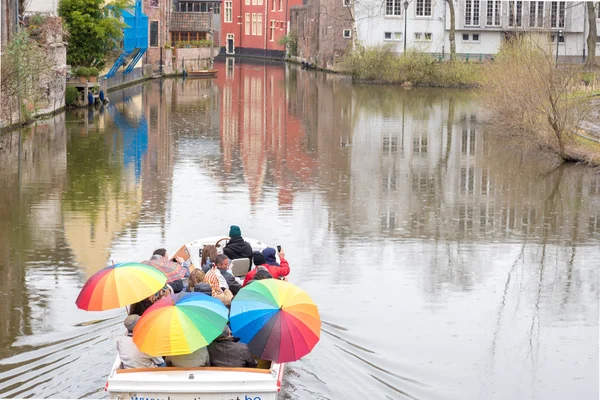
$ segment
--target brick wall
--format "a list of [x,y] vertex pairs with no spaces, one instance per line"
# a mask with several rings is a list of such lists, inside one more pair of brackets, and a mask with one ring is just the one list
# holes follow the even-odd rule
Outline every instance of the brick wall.
[[[154,65],[154,70],[158,71],[160,67],[161,53],[161,49],[169,40],[169,26],[171,10],[171,0],[152,0],[150,1],[143,1],[143,13],[148,16],[149,28],[148,36],[149,38],[149,45],[147,53],[144,57],[145,63]],[[158,45],[150,47],[150,34],[151,26],[153,21],[158,21]],[[163,63],[164,61],[164,48],[163,50]]]

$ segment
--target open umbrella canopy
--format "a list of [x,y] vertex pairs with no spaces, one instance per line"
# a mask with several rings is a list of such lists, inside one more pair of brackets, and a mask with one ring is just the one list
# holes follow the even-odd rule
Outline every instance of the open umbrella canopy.
[[141,262],[144,264],[150,265],[165,274],[167,278],[167,282],[171,282],[175,280],[182,279],[186,276],[187,269],[180,264],[167,259],[160,259],[158,260],[148,260]]
[[184,355],[189,354],[201,348],[206,346],[222,333],[228,319],[228,309],[217,299],[202,293],[193,292],[191,293],[181,293],[164,297],[146,310],[134,328],[133,339],[139,350],[152,356]]
[[261,359],[279,362],[287,362],[296,361],[311,351],[319,340],[321,323],[317,307],[306,293],[291,283],[275,279],[266,279],[253,282],[241,289],[231,303],[230,320],[233,335],[239,337],[243,343],[247,343],[252,353]]
[[157,292],[165,285],[167,280],[166,276],[155,268],[141,263],[122,263],[104,268],[90,277],[81,290],[76,302],[78,308],[89,311],[101,311],[124,307],[142,300]]

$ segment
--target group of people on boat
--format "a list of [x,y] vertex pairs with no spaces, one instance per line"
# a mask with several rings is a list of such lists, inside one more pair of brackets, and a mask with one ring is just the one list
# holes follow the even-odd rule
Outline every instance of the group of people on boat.
[[[232,336],[229,326],[226,325],[221,335],[206,347],[201,348],[192,354],[166,357],[152,357],[140,351],[132,340],[134,327],[147,309],[158,300],[172,293],[187,292],[200,292],[218,299],[228,308],[232,300],[241,288],[258,280],[267,279],[284,279],[291,272],[283,250],[267,247],[261,252],[254,252],[251,245],[242,238],[240,227],[232,225],[229,232],[229,240],[220,255],[215,245],[206,245],[201,252],[201,268],[190,268],[191,264],[180,257],[169,258],[165,249],[157,249],[146,263],[153,266],[175,263],[180,265],[168,265],[167,271],[173,271],[181,266],[186,269],[184,278],[175,273],[167,273],[167,283],[163,289],[151,296],[131,306],[124,324],[127,329],[127,335],[117,338],[117,349],[124,369],[172,366],[189,368],[206,366],[227,367],[268,367],[269,363],[253,357],[247,345],[240,342],[238,338]],[[232,260],[246,258],[255,266],[246,274],[244,280],[241,284],[229,270]],[[160,268],[164,272],[166,268]]]

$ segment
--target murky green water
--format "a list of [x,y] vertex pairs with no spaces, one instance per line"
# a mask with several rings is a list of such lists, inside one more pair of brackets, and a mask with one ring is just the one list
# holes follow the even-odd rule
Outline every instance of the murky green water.
[[311,354],[288,368],[284,395],[300,399],[598,399],[599,356],[600,176],[590,169],[566,164],[556,169],[521,153],[482,129],[482,114],[469,93],[353,85],[341,77],[274,65],[230,63],[220,64],[218,80],[158,80],[110,94],[111,103],[102,110],[69,112],[25,130],[0,137],[0,379],[0,397],[101,397],[114,354],[116,336],[122,333],[122,310],[90,314],[76,309],[74,301],[85,280],[108,262],[146,259],[157,246],[172,250],[197,237],[226,234],[230,223],[240,224],[244,235],[284,246],[292,268],[291,280],[309,292],[319,306],[324,324],[321,342]]

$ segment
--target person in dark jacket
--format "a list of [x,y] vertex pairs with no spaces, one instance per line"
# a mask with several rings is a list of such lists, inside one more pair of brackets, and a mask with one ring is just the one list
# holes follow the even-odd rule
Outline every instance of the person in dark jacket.
[[227,270],[229,265],[229,259],[225,254],[220,254],[215,258],[215,263],[220,272],[222,276],[226,281],[228,285],[229,290],[231,290],[232,294],[235,296],[241,288],[241,284],[237,281],[233,275]]
[[233,225],[230,227],[229,236],[230,238],[226,246],[224,247],[223,252],[231,260],[243,258],[248,258],[251,262],[252,254],[252,248],[250,244],[245,241],[241,235],[241,229],[237,226]]
[[247,345],[239,342],[239,339],[231,336],[231,332],[228,325],[225,325],[225,328],[220,336],[208,346],[209,355],[211,366],[220,367],[245,367],[254,368],[257,366],[257,362],[252,355]]

